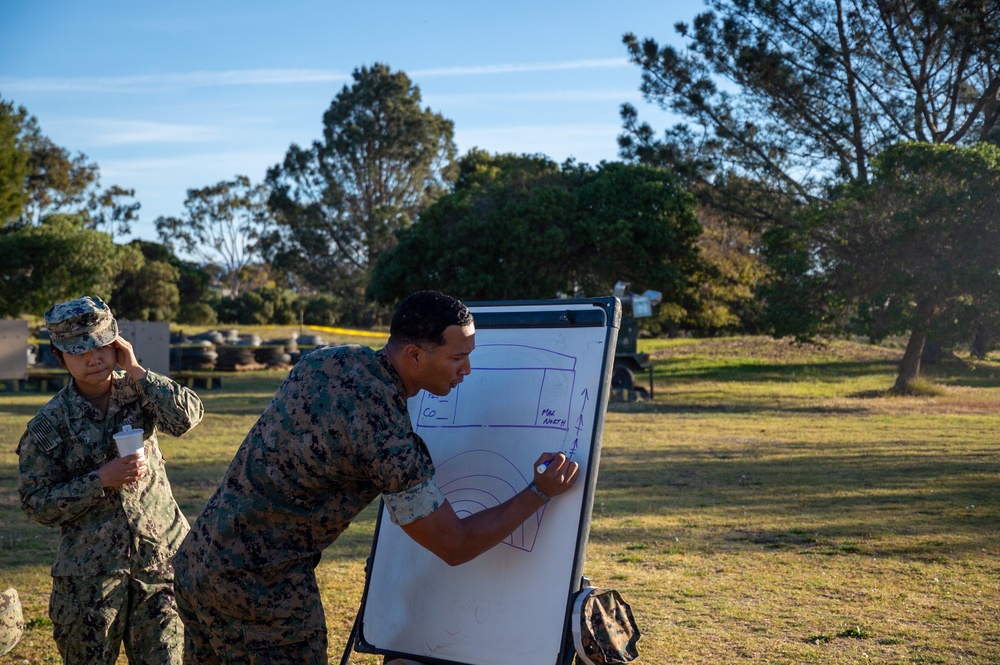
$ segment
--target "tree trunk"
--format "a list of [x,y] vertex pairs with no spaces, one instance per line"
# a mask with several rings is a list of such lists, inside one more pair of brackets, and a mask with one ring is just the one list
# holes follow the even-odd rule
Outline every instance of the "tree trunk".
[[898,394],[906,394],[910,383],[919,377],[922,355],[927,335],[925,330],[920,328],[914,328],[911,332],[903,358],[900,364],[898,376],[891,392]]
[[992,337],[986,325],[979,322],[975,327],[975,335],[970,350],[971,355],[976,358],[981,360],[985,359],[991,345]]
[[922,357],[930,321],[930,312],[934,310],[927,301],[919,302],[914,318],[914,322],[904,355],[900,365],[896,382],[891,391],[897,394],[907,394],[910,383],[919,377]]

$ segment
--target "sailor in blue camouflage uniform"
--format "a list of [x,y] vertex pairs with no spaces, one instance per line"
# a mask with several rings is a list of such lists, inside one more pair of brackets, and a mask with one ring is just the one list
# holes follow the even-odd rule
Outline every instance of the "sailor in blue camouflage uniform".
[[[158,430],[180,437],[202,420],[203,404],[194,392],[140,366],[130,343],[122,338],[110,309],[100,298],[87,296],[54,306],[44,314],[54,352],[73,377],[30,422],[18,445],[21,506],[31,520],[61,529],[61,538],[52,568],[53,582],[49,612],[58,649],[66,664],[115,665],[123,642],[130,664],[177,665],[183,661],[183,626],[175,607],[171,558],[190,527],[172,495],[157,437]],[[120,458],[112,435],[127,425],[144,431],[144,451]]]
[[475,326],[470,312],[460,301],[435,291],[421,291],[404,299],[393,316],[387,347],[378,351],[360,346],[329,347],[313,351],[297,364],[245,438],[216,493],[210,499],[175,557],[177,602],[185,625],[185,663],[193,665],[315,665],[327,663],[327,629],[314,571],[323,552],[364,508],[381,494],[392,518],[410,537],[451,565],[461,564],[497,545],[550,498],[568,491],[576,481],[578,466],[559,453],[543,453],[537,463],[552,460],[544,475],[536,472],[531,485],[504,503],[460,520],[435,481],[434,466],[425,442],[413,431],[406,401],[422,389],[440,396],[447,395],[471,370],[469,357],[475,346]]

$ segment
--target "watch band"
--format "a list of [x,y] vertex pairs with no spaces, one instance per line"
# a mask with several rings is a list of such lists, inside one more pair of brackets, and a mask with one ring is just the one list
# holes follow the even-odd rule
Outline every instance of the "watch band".
[[538,488],[533,480],[529,483],[528,488],[532,491],[546,503],[550,502],[550,497],[544,493]]

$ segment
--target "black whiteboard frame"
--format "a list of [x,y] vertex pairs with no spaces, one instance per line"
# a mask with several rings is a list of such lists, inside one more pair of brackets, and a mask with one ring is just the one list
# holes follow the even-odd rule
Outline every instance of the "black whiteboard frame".
[[[465,303],[473,312],[476,329],[517,329],[599,327],[605,328],[604,356],[601,362],[601,372],[591,439],[590,455],[583,484],[583,494],[572,572],[566,583],[567,590],[562,632],[562,644],[555,665],[571,665],[575,652],[570,623],[574,598],[584,585],[583,569],[590,528],[595,489],[599,470],[602,439],[611,383],[611,374],[622,313],[621,301],[616,297],[600,298],[474,302]],[[382,523],[383,505],[380,499],[371,549],[366,566],[366,579],[360,606],[340,665],[347,665],[351,651],[385,656],[386,661],[396,658],[409,659],[427,665],[469,665],[465,663],[386,649],[370,643],[364,638],[364,616],[369,593],[370,569],[375,557]],[[475,311],[475,309],[515,308],[510,311]],[[517,311],[517,308],[536,308],[530,311]],[[588,311],[586,304],[595,308]]]

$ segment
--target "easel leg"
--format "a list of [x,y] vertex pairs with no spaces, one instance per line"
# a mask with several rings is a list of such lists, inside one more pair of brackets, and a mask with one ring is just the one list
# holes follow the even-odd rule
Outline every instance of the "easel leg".
[[350,656],[353,651],[353,646],[356,638],[360,620],[361,618],[361,610],[359,610],[349,635],[341,661],[341,665],[345,665],[349,662]]

